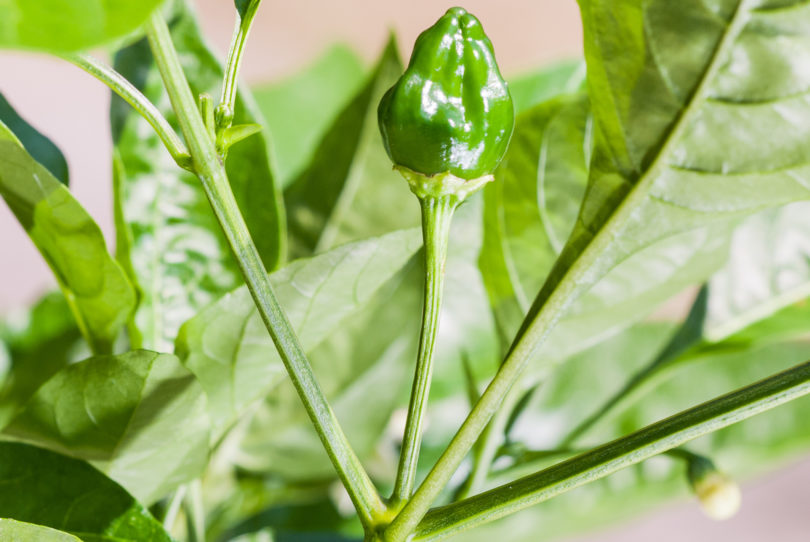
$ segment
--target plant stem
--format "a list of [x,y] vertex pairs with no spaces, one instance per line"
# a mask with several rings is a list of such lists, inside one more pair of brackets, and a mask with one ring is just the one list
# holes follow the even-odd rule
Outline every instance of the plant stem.
[[238,86],[237,81],[241,65],[241,61],[250,29],[261,0],[253,0],[247,7],[243,15],[238,16],[228,54],[220,101],[216,111],[216,120],[219,130],[229,127],[233,119]]
[[687,410],[602,446],[531,475],[468,499],[433,510],[427,514],[415,533],[415,540],[437,540],[513,513],[667,451],[695,438],[720,429],[810,393],[810,362],[806,362],[785,371]]
[[392,497],[393,506],[406,501],[412,494],[421,444],[422,426],[429,395],[436,338],[438,331],[450,225],[457,202],[456,196],[420,197],[423,236],[425,251],[425,275],[424,300],[421,332],[416,366],[396,481]]
[[82,54],[66,55],[63,58],[95,77],[106,85],[114,92],[134,108],[153,128],[174,160],[181,168],[188,169],[190,165],[190,157],[185,145],[169,123],[156,106],[125,78],[111,67],[88,55]]
[[146,24],[147,35],[156,61],[190,150],[195,171],[201,182],[215,214],[229,243],[263,321],[269,332],[295,388],[337,472],[348,492],[366,528],[375,525],[387,510],[384,504],[345,436],[314,375],[302,347],[278,301],[229,185],[224,165],[218,157],[214,143],[209,136],[181,67],[166,24],[160,13],[154,13]]

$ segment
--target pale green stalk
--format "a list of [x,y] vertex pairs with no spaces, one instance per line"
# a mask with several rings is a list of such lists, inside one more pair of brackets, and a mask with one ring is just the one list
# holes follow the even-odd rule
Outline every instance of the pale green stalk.
[[436,338],[438,331],[450,225],[457,202],[456,196],[443,196],[420,198],[422,216],[422,224],[425,253],[425,278],[423,316],[417,360],[397,475],[391,502],[395,505],[407,501],[412,494],[419,456],[425,411],[428,402]]

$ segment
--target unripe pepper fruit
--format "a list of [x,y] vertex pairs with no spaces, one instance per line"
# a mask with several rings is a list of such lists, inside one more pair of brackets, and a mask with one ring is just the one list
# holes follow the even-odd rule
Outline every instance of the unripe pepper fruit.
[[448,173],[465,180],[476,179],[492,173],[503,157],[511,137],[514,125],[514,105],[507,85],[501,76],[495,60],[492,45],[477,18],[460,7],[454,7],[417,38],[408,67],[403,75],[383,97],[378,109],[378,119],[386,151],[394,163],[426,176]]
[[383,97],[378,109],[378,120],[386,151],[420,202],[425,253],[425,282],[422,321],[414,378],[395,485],[389,504],[392,510],[396,510],[411,498],[421,445],[422,424],[428,399],[438,328],[450,226],[454,210],[465,198],[493,180],[493,172],[505,154],[514,126],[514,107],[507,85],[499,73],[491,44],[477,19],[462,8],[451,9],[417,38],[408,67],[403,75]]

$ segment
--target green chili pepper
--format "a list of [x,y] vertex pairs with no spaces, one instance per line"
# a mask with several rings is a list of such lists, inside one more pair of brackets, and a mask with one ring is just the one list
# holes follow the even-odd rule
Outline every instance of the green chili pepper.
[[514,127],[514,106],[508,87],[499,72],[491,43],[477,18],[460,7],[450,8],[434,25],[423,32],[416,41],[408,68],[402,76],[384,96],[378,110],[379,124],[386,150],[394,163],[426,176],[448,173],[465,180],[475,179],[492,173],[504,155]]
[[432,26],[418,37],[407,70],[382,99],[378,111],[379,124],[387,152],[420,201],[425,252],[425,284],[422,323],[413,384],[391,507],[396,509],[409,499],[412,493],[421,445],[422,422],[428,399],[439,319],[450,226],[454,210],[461,201],[493,179],[492,173],[504,155],[514,127],[514,107],[507,85],[499,73],[491,44],[477,19],[463,9],[457,7],[451,9]]

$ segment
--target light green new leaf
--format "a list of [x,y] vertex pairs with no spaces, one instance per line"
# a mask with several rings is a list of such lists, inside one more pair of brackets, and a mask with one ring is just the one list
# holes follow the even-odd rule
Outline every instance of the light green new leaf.
[[[249,405],[263,396],[285,377],[285,369],[245,286],[225,296],[183,325],[175,348],[186,366],[198,377],[208,396],[214,439]],[[386,236],[346,245],[311,258],[296,261],[269,276],[277,295],[305,350],[310,351],[337,329],[341,327],[372,300],[375,294],[400,272],[421,245],[421,238],[415,229],[390,234]]]
[[420,225],[418,202],[409,191],[407,183],[392,168],[392,163],[385,153],[377,121],[377,106],[381,97],[401,73],[402,67],[393,38],[388,44],[376,68],[366,84],[339,115],[320,143],[309,166],[286,191],[285,198],[289,211],[289,226],[293,253],[300,256],[323,251],[345,242],[384,234],[396,230]]
[[263,114],[271,134],[281,186],[287,187],[312,159],[316,146],[338,114],[363,84],[366,74],[362,61],[352,49],[345,45],[335,45],[330,48],[309,66],[291,77],[276,83],[256,86],[252,90],[259,108]]
[[100,353],[111,352],[113,344],[132,311],[135,303],[134,290],[122,269],[108,252],[101,230],[64,185],[54,178],[48,170],[33,159],[10,130],[0,121],[0,193],[52,270],[74,314],[82,333],[93,350]]
[[810,144],[810,122],[810,105],[799,91],[805,87],[803,70],[791,69],[792,49],[804,47],[802,25],[810,26],[810,5],[803,2],[774,5],[748,0],[691,0],[676,3],[665,0],[584,0],[580,3],[584,24],[588,83],[595,126],[595,139],[587,190],[573,233],[533,305],[523,331],[543,312],[547,301],[560,286],[565,298],[555,298],[553,312],[558,315],[606,274],[644,248],[662,239],[810,196],[806,150]]
[[14,48],[33,49],[54,52],[71,52],[89,48],[109,42],[133,31],[143,24],[149,14],[161,4],[163,0],[72,0],[68,2],[61,0],[4,0],[0,5],[0,48]]
[[[241,276],[199,181],[194,175],[178,168],[148,124],[123,101],[115,97],[110,108],[115,153],[116,221],[118,232],[118,256],[132,274],[141,294],[132,332],[135,345],[162,351],[170,351],[180,325],[218,297],[241,284]],[[269,160],[266,135],[257,134],[237,144],[229,150],[226,167],[231,187],[266,267],[272,270],[284,260],[284,210]],[[190,8],[181,3],[177,16],[170,20],[171,33],[193,92],[217,95],[223,72],[222,66],[205,44]],[[141,41],[116,53],[115,67],[159,107],[177,129],[175,118],[146,41]],[[239,92],[234,119],[235,124],[261,124],[261,118],[248,92]]]
[[0,486],[4,487],[0,495],[0,517],[49,527],[71,533],[86,540],[117,542],[171,542],[171,538],[149,512],[121,487],[84,462],[25,444],[2,442],[0,446]]
[[81,542],[79,539],[67,533],[46,527],[17,521],[10,519],[0,519],[0,539],[9,542]]
[[117,356],[97,356],[66,367],[45,383],[3,431],[5,435],[88,461],[122,485],[144,502],[151,503],[179,485],[199,475],[208,459],[209,423],[204,393],[193,375],[183,367],[175,356],[140,350]]

